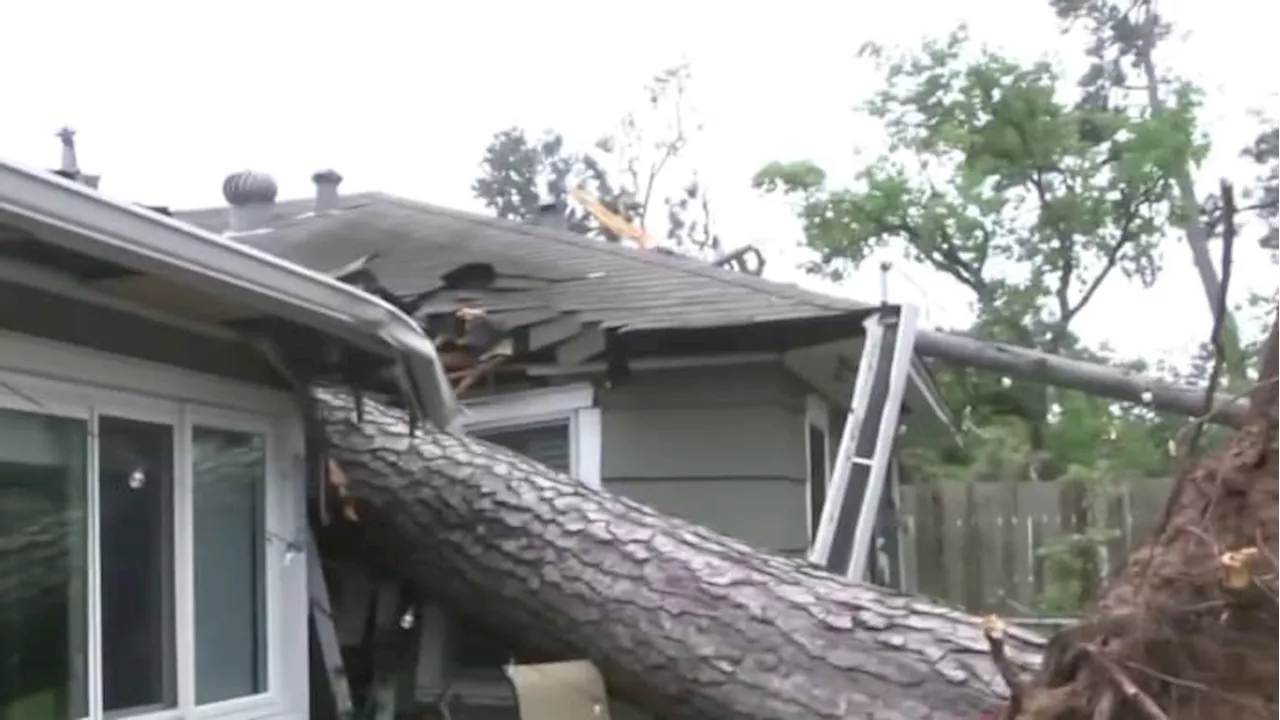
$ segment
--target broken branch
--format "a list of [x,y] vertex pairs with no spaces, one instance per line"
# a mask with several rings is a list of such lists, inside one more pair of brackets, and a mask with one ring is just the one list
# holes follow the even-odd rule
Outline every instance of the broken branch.
[[1114,684],[1123,696],[1127,700],[1137,707],[1150,720],[1170,720],[1162,708],[1135,684],[1124,671],[1095,645],[1087,643],[1080,647],[1089,655]]

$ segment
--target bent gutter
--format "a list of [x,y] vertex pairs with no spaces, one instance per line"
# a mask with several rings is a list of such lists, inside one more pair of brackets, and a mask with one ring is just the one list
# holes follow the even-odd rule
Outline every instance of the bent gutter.
[[[400,366],[401,383],[414,409],[438,427],[450,430],[457,429],[458,406],[434,347],[419,326],[404,313],[384,301],[346,284],[247,246],[153,212],[110,199],[77,183],[0,159],[0,214],[10,215],[41,238],[79,252],[188,283],[193,287],[224,297],[234,290],[233,299],[269,314],[278,315],[344,339],[367,350],[394,358]],[[42,233],[38,230],[52,228],[63,232]]]

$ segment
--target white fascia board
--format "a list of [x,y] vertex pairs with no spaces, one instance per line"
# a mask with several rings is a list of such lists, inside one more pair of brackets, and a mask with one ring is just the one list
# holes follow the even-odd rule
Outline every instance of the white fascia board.
[[287,261],[140,207],[114,201],[79,184],[48,173],[0,160],[0,216],[30,229],[46,230],[39,236],[69,249],[192,285],[328,333],[369,350],[397,358],[411,380],[405,392],[438,427],[453,428],[457,413],[456,403],[435,350],[419,326],[400,310],[369,294]]

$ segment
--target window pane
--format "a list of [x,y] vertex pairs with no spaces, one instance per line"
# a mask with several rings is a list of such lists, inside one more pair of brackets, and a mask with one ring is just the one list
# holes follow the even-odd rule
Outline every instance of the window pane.
[[265,602],[265,479],[266,457],[264,437],[249,433],[198,427],[193,430],[194,477],[194,554],[197,702],[203,704],[266,691]]
[[103,704],[106,711],[132,715],[176,704],[174,624],[173,512],[173,454],[174,432],[173,426],[102,415],[99,419],[99,483]]
[[0,409],[0,718],[7,720],[69,720],[87,715],[86,505],[87,473],[87,425],[82,421]]
[[807,429],[808,456],[809,462],[809,480],[808,484],[810,517],[810,525],[812,533],[816,536],[817,529],[820,522],[826,497],[827,475],[827,435],[821,428],[809,423]]
[[566,422],[509,430],[494,431],[477,433],[478,436],[488,441],[508,448],[537,461],[555,470],[566,473],[570,473],[570,454],[569,427]]

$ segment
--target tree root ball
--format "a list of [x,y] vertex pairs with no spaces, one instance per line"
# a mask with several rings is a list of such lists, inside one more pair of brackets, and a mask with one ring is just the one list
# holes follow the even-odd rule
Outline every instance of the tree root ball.
[[1005,715],[1020,720],[1080,720],[1192,718],[1199,720],[1240,720],[1277,717],[1277,524],[1278,488],[1276,403],[1273,391],[1258,404],[1254,422],[1239,433],[1221,453],[1201,460],[1181,475],[1165,511],[1165,521],[1151,542],[1136,554],[1107,588],[1087,620],[1052,639],[1040,671],[1016,711]]

